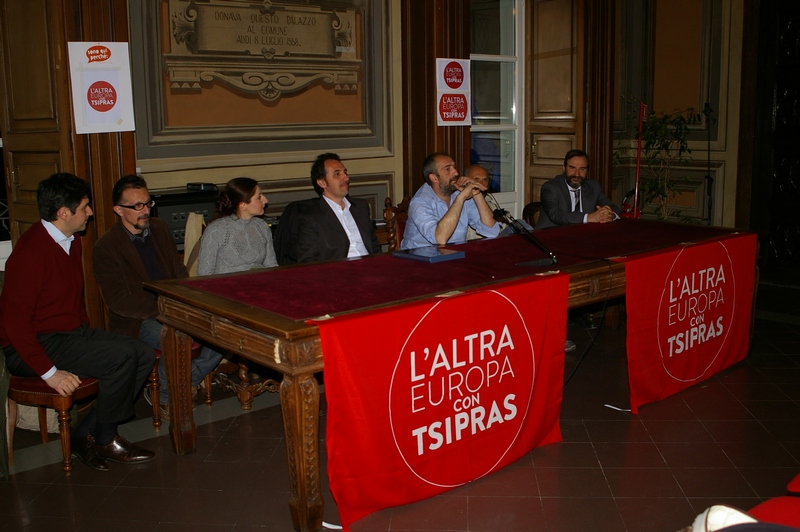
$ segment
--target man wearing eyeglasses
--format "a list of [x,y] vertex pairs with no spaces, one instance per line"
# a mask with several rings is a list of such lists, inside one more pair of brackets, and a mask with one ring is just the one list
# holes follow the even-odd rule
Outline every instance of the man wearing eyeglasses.
[[108,461],[135,464],[153,460],[154,453],[130,443],[118,433],[118,426],[133,416],[135,399],[155,361],[153,349],[141,341],[111,332],[90,327],[84,299],[84,276],[80,233],[84,231],[93,212],[90,205],[91,191],[88,183],[71,174],[57,173],[39,183],[37,190],[37,200],[41,220],[33,225],[19,238],[6,264],[5,284],[0,301],[0,341],[6,356],[6,365],[12,374],[24,377],[38,377],[62,396],[72,394],[85,378],[93,377],[99,380],[99,390],[95,404],[71,434],[72,454],[88,466],[101,471],[108,471]]
[[[158,314],[157,295],[143,289],[143,282],[188,277],[188,273],[180,258],[166,222],[160,219],[150,217],[150,211],[155,203],[150,196],[145,179],[136,175],[129,175],[118,180],[112,190],[113,209],[118,218],[117,223],[105,234],[98,239],[93,248],[93,264],[95,277],[109,311],[109,328],[113,331],[140,339],[159,350],[162,324],[156,320]],[[193,389],[216,367],[222,358],[221,354],[204,345],[199,356],[192,361],[191,372],[191,382]],[[159,367],[161,417],[169,421],[169,399],[164,358],[162,357]]]

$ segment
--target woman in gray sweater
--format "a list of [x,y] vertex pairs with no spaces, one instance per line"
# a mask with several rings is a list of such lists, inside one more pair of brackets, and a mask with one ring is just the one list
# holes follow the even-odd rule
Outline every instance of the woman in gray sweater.
[[271,231],[268,225],[262,218],[267,200],[256,181],[250,178],[238,177],[228,182],[218,199],[218,208],[223,217],[211,222],[204,232],[200,242],[200,250],[197,269],[198,275],[209,275],[244,271],[255,268],[273,267],[278,265],[274,250]]

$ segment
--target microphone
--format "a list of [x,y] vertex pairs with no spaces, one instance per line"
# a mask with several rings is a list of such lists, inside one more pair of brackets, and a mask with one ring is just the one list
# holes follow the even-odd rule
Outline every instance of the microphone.
[[544,267],[554,265],[559,262],[553,252],[546,246],[526,227],[517,220],[511,217],[509,212],[499,207],[493,211],[493,216],[496,220],[507,224],[513,231],[522,236],[549,256],[546,258],[517,263],[517,266],[523,266]]
[[557,264],[557,259],[554,257],[547,257],[549,258],[540,259],[519,263],[518,262],[517,266],[527,266],[540,267],[544,267]]
[[500,222],[507,223],[507,218],[509,214],[508,211],[505,210],[501,208],[498,208],[493,210],[493,216],[495,220]]

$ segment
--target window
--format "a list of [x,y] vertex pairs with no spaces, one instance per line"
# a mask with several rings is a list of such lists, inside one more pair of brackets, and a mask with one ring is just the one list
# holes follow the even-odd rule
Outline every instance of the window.
[[523,182],[519,172],[524,166],[523,154],[518,147],[523,145],[519,122],[522,116],[521,99],[523,78],[519,58],[522,48],[522,0],[470,0],[470,19],[472,115],[470,158],[471,164],[479,163],[486,167],[490,174],[492,182],[490,191],[494,194],[511,193],[497,198],[503,204],[516,204],[515,190],[523,190]]

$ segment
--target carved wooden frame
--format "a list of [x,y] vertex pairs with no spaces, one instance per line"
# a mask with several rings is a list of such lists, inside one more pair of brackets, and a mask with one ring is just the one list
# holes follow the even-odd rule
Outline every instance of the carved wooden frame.
[[[386,31],[390,9],[386,0],[317,0],[314,6],[274,0],[241,0],[230,2],[239,8],[267,13],[282,9],[305,10],[332,16],[332,54],[314,50],[302,56],[276,52],[265,46],[258,55],[221,50],[206,51],[200,56],[194,54],[192,10],[219,0],[169,0],[171,1],[130,3],[131,49],[135,101],[137,162],[151,170],[160,170],[158,160],[170,160],[164,167],[181,168],[180,160],[185,159],[187,168],[273,163],[297,160],[297,152],[339,151],[354,148],[365,156],[384,156],[391,153],[390,100],[390,34]],[[199,90],[214,82],[256,95],[266,102],[274,102],[287,95],[317,84],[332,88],[338,94],[351,94],[363,83],[363,119],[337,123],[326,121],[324,112],[320,112],[320,120],[314,123],[292,124],[288,123],[235,126],[211,124],[197,127],[169,127],[165,119],[165,90]],[[180,41],[179,53],[161,54],[164,24],[169,25],[169,37]],[[167,5],[185,1],[187,11],[181,16],[169,15]],[[359,36],[351,23],[355,12],[361,20]],[[355,43],[361,43],[360,58],[354,49]]]

